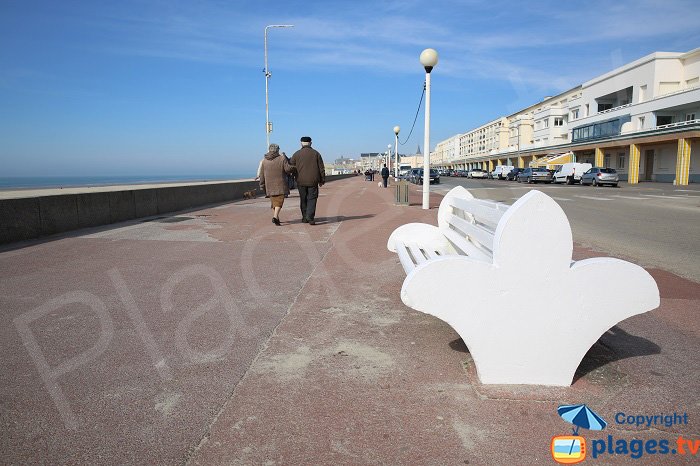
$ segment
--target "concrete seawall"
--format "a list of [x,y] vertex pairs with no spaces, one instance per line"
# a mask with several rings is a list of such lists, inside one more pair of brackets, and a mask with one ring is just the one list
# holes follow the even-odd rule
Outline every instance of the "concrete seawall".
[[[21,197],[21,194],[10,198],[0,199],[0,244],[30,239],[87,227],[92,227],[183,210],[195,207],[243,199],[243,193],[259,187],[258,181],[250,180],[172,185],[158,185],[91,188],[71,189],[65,194],[51,190],[32,191],[32,193],[45,192],[51,194]],[[346,178],[354,175],[334,175],[326,177],[328,181]]]

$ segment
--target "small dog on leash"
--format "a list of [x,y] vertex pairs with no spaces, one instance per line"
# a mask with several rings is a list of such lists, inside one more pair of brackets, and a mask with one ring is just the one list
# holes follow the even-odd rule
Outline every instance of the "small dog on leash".
[[382,187],[382,182],[379,182],[378,185],[378,187]]
[[245,199],[255,199],[256,197],[256,191],[254,188],[253,190],[247,191],[243,193],[244,200]]

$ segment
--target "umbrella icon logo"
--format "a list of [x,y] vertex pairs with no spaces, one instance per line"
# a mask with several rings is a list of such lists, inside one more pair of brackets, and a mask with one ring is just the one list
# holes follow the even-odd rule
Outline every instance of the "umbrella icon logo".
[[562,464],[574,464],[584,461],[586,457],[586,442],[584,437],[577,435],[580,428],[591,430],[602,430],[607,426],[607,422],[592,410],[584,404],[568,405],[559,406],[557,410],[560,417],[573,425],[572,430],[572,435],[553,436],[551,443],[551,453],[554,460]]

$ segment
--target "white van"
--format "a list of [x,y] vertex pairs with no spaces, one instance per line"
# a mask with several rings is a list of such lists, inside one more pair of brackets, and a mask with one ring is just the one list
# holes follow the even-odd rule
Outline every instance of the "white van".
[[507,175],[514,167],[515,166],[503,165],[499,165],[495,167],[495,169],[491,172],[491,176],[493,179],[497,179],[501,180],[505,179]]
[[589,163],[565,163],[555,171],[553,182],[556,183],[562,183],[566,182],[568,184],[580,183],[581,176],[593,166]]
[[399,164],[399,168],[398,172],[399,174],[399,178],[407,178],[410,173],[412,168],[410,164]]

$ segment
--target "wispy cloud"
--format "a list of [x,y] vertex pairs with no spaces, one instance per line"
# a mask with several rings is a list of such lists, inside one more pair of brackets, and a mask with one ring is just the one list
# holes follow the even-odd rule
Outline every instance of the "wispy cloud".
[[667,35],[698,37],[694,1],[672,0],[661,3],[650,0],[613,2],[597,0],[585,2],[540,2],[528,6],[527,11],[517,4],[500,0],[486,1],[442,0],[432,2],[403,0],[379,2],[357,1],[342,3],[310,2],[301,16],[293,4],[286,9],[277,4],[274,12],[263,4],[240,6],[211,1],[189,2],[154,2],[149,8],[113,7],[110,12],[90,15],[89,10],[82,19],[107,37],[96,45],[113,53],[226,64],[254,68],[262,67],[262,37],[264,25],[274,22],[293,23],[294,31],[270,31],[270,53],[275,55],[275,67],[291,68],[305,66],[319,70],[362,69],[370,72],[415,73],[418,53],[426,46],[436,47],[441,53],[440,71],[447,76],[512,80],[514,75],[533,85],[542,84],[562,90],[574,83],[573,73],[546,56],[563,57],[580,53],[582,60],[598,44],[621,46],[645,39],[652,45],[655,38]]

